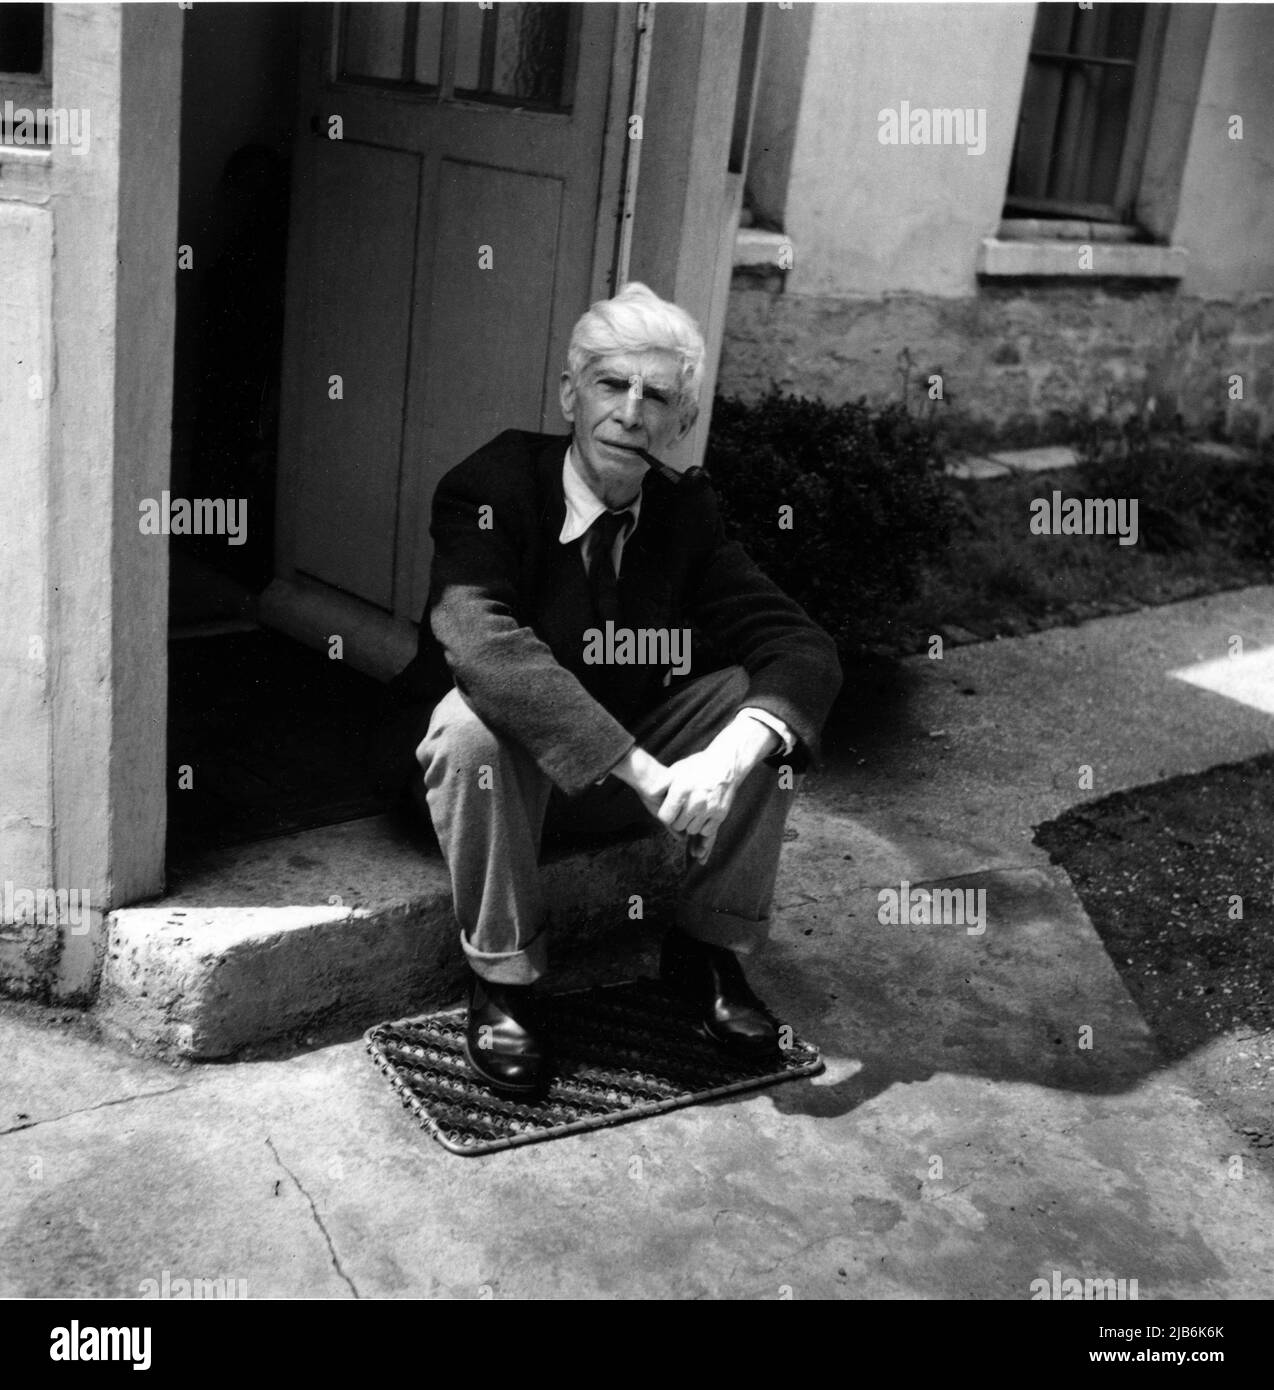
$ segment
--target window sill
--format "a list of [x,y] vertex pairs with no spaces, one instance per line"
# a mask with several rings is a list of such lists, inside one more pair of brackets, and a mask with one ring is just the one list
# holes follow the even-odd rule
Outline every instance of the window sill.
[[21,145],[0,143],[0,162],[12,164],[16,167],[37,167],[52,162],[52,148],[48,145]]
[[784,233],[763,230],[752,227],[740,227],[735,234],[732,263],[734,270],[762,273],[775,272],[785,272],[791,269],[793,262],[793,250],[790,238]]
[[997,234],[998,239],[1008,241],[1051,241],[1110,242],[1125,243],[1138,241],[1141,234],[1137,226],[1105,222],[1096,222],[1075,218],[1060,218],[1006,217],[1001,220]]
[[41,197],[48,194],[51,184],[53,165],[52,150],[46,146],[20,146],[0,144],[0,198]]
[[1184,275],[1187,252],[1181,247],[1135,244],[1094,240],[1090,242],[1052,239],[1023,240],[989,237],[982,240],[976,266],[978,277],[1075,279],[1178,280]]

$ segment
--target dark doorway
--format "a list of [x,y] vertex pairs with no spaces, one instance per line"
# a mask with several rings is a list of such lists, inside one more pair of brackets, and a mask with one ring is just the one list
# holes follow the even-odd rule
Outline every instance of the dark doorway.
[[246,522],[240,536],[179,534],[173,514],[171,622],[174,628],[219,617],[244,616],[271,574],[290,158],[294,133],[300,10],[307,7],[283,4],[197,6],[185,15],[174,403],[173,499],[235,499]]
[[[170,536],[169,863],[204,849],[341,821],[378,810],[363,773],[363,740],[379,706],[380,685],[320,653],[256,626],[256,599],[274,575],[274,524],[288,217],[301,30],[308,4],[198,5],[185,14],[174,398]],[[215,534],[181,534],[175,508],[180,499],[221,501],[242,526]]]
[[257,629],[186,637],[171,643],[169,692],[170,780],[168,838],[170,863],[209,848],[260,839],[375,814],[383,808],[366,773],[367,742],[382,711],[382,687],[375,680],[279,634]]

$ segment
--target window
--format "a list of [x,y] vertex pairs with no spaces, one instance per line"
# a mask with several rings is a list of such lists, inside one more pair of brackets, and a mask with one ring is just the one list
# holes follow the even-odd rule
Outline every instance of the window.
[[475,4],[343,4],[338,72],[341,80],[411,89],[439,100],[457,99],[543,110],[569,110],[572,102],[580,6],[555,3],[501,3],[485,9]]
[[1165,6],[1156,4],[1096,4],[1089,10],[1070,4],[1041,3],[1037,8],[1005,208],[1006,217],[1074,218],[1125,224],[1133,222],[1163,39]]
[[0,72],[42,76],[44,69],[46,7],[30,4],[0,3]]
[[45,4],[1,3],[0,8],[0,144],[46,146],[49,142],[46,111],[51,99],[51,7]]

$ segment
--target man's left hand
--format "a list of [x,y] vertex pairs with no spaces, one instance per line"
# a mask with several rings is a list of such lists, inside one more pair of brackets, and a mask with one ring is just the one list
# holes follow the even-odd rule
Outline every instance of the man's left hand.
[[690,855],[700,862],[707,861],[719,830],[731,808],[737,787],[757,765],[780,746],[778,735],[748,715],[740,714],[702,751],[685,757],[669,767],[670,781],[656,818],[669,830],[689,837]]

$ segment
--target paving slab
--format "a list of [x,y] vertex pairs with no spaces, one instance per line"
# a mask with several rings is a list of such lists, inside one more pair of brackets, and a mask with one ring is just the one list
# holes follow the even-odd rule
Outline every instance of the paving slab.
[[1068,446],[1045,446],[1018,450],[1001,450],[987,455],[991,461],[1005,467],[1015,474],[1046,473],[1075,467],[1079,461],[1076,451]]
[[988,457],[971,454],[959,457],[949,462],[944,471],[948,476],[961,480],[983,480],[1001,478],[1012,476],[1012,471],[1007,465],[993,461]]

